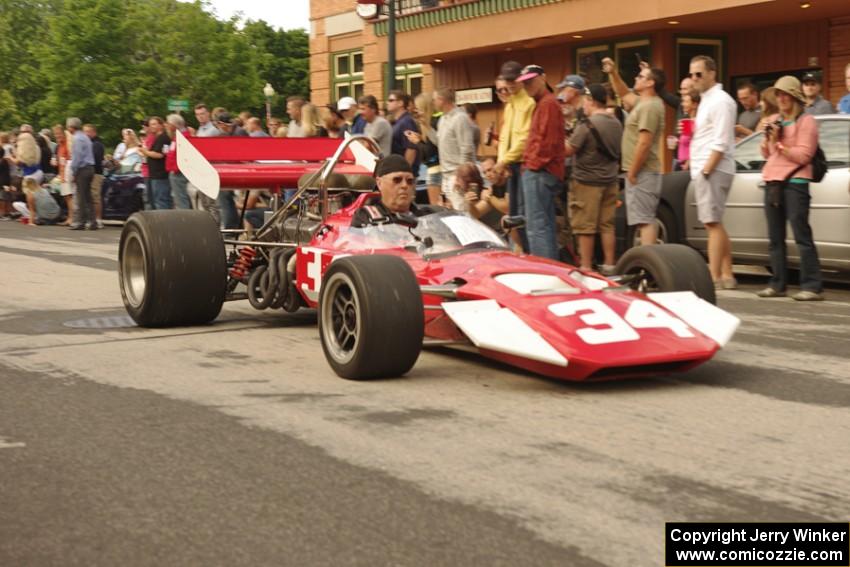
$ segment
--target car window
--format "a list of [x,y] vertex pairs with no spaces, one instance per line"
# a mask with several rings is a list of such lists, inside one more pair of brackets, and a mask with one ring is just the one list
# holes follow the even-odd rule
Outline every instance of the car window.
[[736,147],[734,154],[734,158],[736,162],[736,172],[760,172],[766,160],[761,153],[760,145],[763,137],[763,133],[758,133],[740,142]]
[[825,155],[830,168],[845,168],[850,166],[850,121],[844,120],[824,120],[819,123],[819,143]]

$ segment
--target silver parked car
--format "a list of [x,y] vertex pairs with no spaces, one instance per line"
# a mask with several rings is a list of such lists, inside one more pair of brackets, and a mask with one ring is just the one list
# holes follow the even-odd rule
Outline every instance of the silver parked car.
[[[819,142],[829,164],[829,171],[821,183],[809,185],[812,198],[810,213],[810,222],[825,276],[840,279],[850,279],[850,143],[850,115],[823,115],[816,117],[819,125]],[[761,155],[760,146],[763,134],[756,133],[738,142],[735,152],[737,171],[729,197],[723,222],[732,240],[732,252],[735,263],[769,266],[767,222],[765,217],[761,170],[766,160]],[[662,202],[659,208],[660,236],[663,240],[685,242],[705,253],[707,242],[706,230],[698,220],[693,189],[688,172],[676,172],[665,176]],[[799,256],[790,227],[788,233],[788,253],[789,267],[796,268],[799,264]]]

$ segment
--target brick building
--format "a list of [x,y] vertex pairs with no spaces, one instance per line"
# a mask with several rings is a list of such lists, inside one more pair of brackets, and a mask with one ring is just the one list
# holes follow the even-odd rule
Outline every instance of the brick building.
[[[676,84],[686,74],[690,56],[709,53],[719,62],[723,84],[730,91],[735,84],[749,80],[763,87],[785,73],[799,76],[809,70],[823,73],[824,95],[835,103],[844,93],[844,66],[850,62],[850,0],[506,0],[395,0],[401,12],[397,18],[397,83],[410,93],[448,85],[479,105],[478,121],[483,128],[499,119],[499,107],[490,87],[501,63],[508,59],[543,65],[553,84],[569,72],[578,72],[593,81],[601,80],[600,60],[606,55],[614,58],[625,78],[636,75],[637,55],[668,71],[669,83]],[[356,0],[311,0],[311,91],[313,100],[320,104],[363,92],[382,98],[387,56],[387,24],[385,15],[367,21],[356,15]],[[479,153],[490,154],[494,149],[481,146]]]

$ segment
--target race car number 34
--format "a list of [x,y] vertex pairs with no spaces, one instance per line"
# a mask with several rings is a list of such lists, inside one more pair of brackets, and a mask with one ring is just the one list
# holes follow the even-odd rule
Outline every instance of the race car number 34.
[[577,316],[587,326],[576,330],[576,335],[588,344],[595,345],[640,340],[639,329],[668,329],[679,338],[695,338],[696,336],[684,321],[676,318],[649,301],[643,300],[635,300],[629,306],[623,318],[602,301],[597,299],[583,299],[563,302],[551,305],[547,308],[555,315],[561,317]]

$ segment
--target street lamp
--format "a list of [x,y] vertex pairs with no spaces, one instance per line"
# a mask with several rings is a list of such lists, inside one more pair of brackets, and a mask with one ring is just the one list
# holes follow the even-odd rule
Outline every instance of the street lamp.
[[269,128],[269,123],[271,119],[271,99],[275,94],[275,90],[268,81],[263,88],[263,93],[265,97],[266,101],[266,114],[267,128]]

